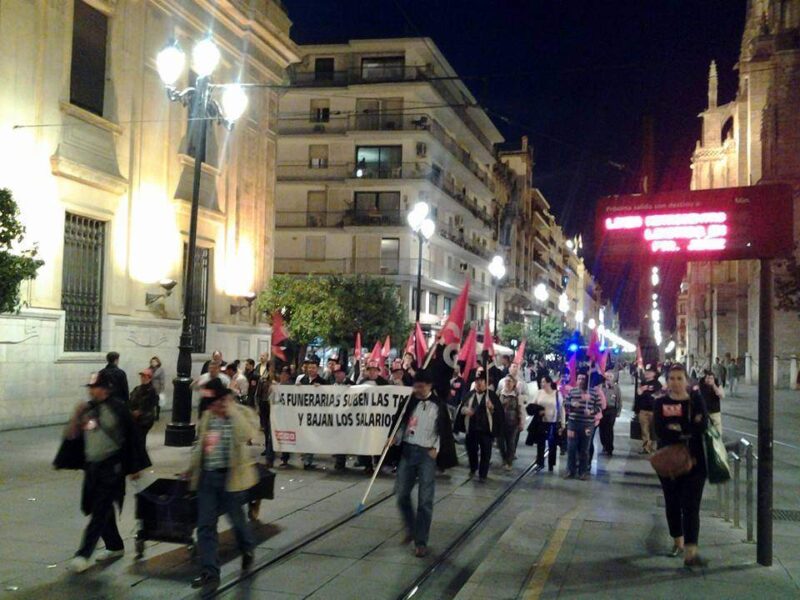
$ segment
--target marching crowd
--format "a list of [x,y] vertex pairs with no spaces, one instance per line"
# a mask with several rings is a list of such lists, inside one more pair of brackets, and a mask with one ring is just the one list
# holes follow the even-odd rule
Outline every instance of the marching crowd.
[[[265,353],[255,360],[224,362],[221,353],[215,351],[191,386],[199,392],[197,440],[186,476],[198,498],[198,544],[201,573],[192,585],[213,590],[220,584],[217,551],[217,516],[225,512],[231,520],[242,555],[242,569],[252,565],[254,540],[244,515],[242,494],[256,483],[257,476],[250,448],[263,431],[265,464],[271,469],[276,458],[271,432],[270,407],[276,384],[324,386],[399,385],[412,387],[411,399],[399,407],[387,445],[386,470],[396,474],[395,490],[399,509],[416,556],[426,556],[433,509],[436,473],[457,464],[455,443],[465,445],[470,475],[480,482],[487,480],[495,445],[503,469],[511,470],[522,433],[525,445],[536,446],[536,466],[554,472],[558,456],[566,456],[563,478],[589,480],[597,430],[603,452],[610,458],[614,453],[614,426],[624,404],[618,381],[622,363],[604,372],[594,364],[564,368],[556,380],[544,363],[516,364],[506,355],[487,368],[480,366],[468,380],[456,369],[443,398],[430,371],[419,368],[410,352],[386,365],[370,359],[352,366],[331,357],[323,370],[315,354],[306,358],[298,373],[286,363],[277,367]],[[140,384],[129,392],[126,374],[119,367],[119,354],[110,351],[106,368],[92,375],[88,386],[90,400],[77,406],[54,464],[59,468],[80,468],[86,471],[81,507],[90,519],[70,568],[75,572],[85,571],[101,537],[106,549],[95,558],[100,562],[122,556],[125,550],[117,528],[114,507],[121,511],[127,474],[136,480],[140,471],[150,465],[145,437],[161,413],[165,375],[158,356],[139,372]],[[667,522],[674,541],[673,555],[683,554],[687,565],[698,564],[699,504],[707,471],[700,437],[707,421],[721,433],[720,403],[724,396],[723,387],[713,368],[700,373],[696,384],[681,364],[666,366],[666,388],[659,380],[660,368],[649,364],[638,373],[633,407],[644,454],[655,455],[657,449],[683,444],[691,457],[691,468],[675,477],[660,476],[666,502]],[[356,456],[354,465],[373,476],[378,456]],[[334,469],[346,470],[348,456],[334,455]],[[315,469],[314,454],[301,455],[303,469]],[[292,455],[282,452],[278,468],[287,468]],[[412,508],[411,491],[418,485],[417,509]],[[250,506],[251,521],[258,515]]]

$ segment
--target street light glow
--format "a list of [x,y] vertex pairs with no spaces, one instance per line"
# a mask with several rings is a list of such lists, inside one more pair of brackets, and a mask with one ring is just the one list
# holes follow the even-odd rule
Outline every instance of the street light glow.
[[220,51],[210,37],[206,37],[195,45],[192,51],[192,68],[199,77],[208,77],[216,68],[220,59]]
[[577,310],[575,316],[576,323],[582,323],[584,319],[584,312],[581,310]]
[[499,255],[493,256],[493,258],[488,267],[489,272],[496,280],[500,280],[504,277],[506,273],[506,269],[503,257]]
[[595,320],[594,318],[590,318],[587,323],[588,328],[591,330],[595,329],[596,325],[597,325]]
[[161,50],[157,55],[156,64],[159,76],[163,83],[168,86],[172,86],[179,77],[183,71],[185,63],[185,54],[176,42],[172,42]]
[[423,202],[417,202],[408,214],[407,219],[408,224],[415,232],[419,232],[423,222],[428,215],[430,209],[427,203]]
[[674,340],[670,340],[664,350],[667,354],[672,352],[675,348],[675,342]]
[[540,302],[545,302],[548,298],[548,294],[547,289],[544,283],[540,283],[535,286],[534,291],[534,297]]
[[226,86],[222,96],[222,107],[224,116],[229,122],[233,122],[239,119],[246,109],[248,105],[248,98],[241,85],[235,84]]
[[660,278],[657,272],[653,272],[651,275],[651,283],[653,287],[658,286],[660,282]]
[[569,302],[568,297],[566,292],[563,292],[559,297],[558,310],[565,314],[569,311]]
[[428,240],[432,237],[435,231],[435,225],[434,221],[429,218],[425,218],[422,223],[420,227],[420,232],[423,237]]

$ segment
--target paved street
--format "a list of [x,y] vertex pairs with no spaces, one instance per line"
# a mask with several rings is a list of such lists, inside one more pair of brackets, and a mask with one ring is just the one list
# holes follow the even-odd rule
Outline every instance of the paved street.
[[[707,485],[702,516],[701,547],[711,567],[687,575],[674,560],[662,556],[669,544],[657,482],[645,460],[629,451],[627,410],[617,424],[618,450],[613,459],[598,458],[594,467],[596,478],[590,483],[563,481],[554,474],[530,474],[472,540],[448,559],[422,593],[424,597],[493,598],[540,597],[544,598],[621,597],[688,598],[700,588],[721,598],[752,597],[752,589],[760,589],[764,598],[796,597],[800,589],[800,523],[775,521],[776,564],[768,570],[755,565],[755,547],[741,542],[744,532],[713,516],[715,492]],[[59,428],[49,427],[0,433],[0,449],[4,457],[0,489],[0,595],[10,598],[136,598],[195,597],[187,585],[194,572],[187,549],[173,544],[148,543],[144,561],[133,560],[133,488],[129,486],[120,529],[129,550],[124,558],[105,568],[95,567],[80,577],[65,573],[65,564],[75,550],[85,521],[79,510],[80,473],[53,471],[49,465],[58,444]],[[463,465],[438,480],[431,557],[420,562],[397,544],[402,528],[392,499],[385,502],[227,592],[227,597],[280,598],[395,598],[442,549],[479,515],[515,475],[494,471],[484,487],[467,479]],[[359,471],[337,475],[324,460],[320,471],[278,470],[275,501],[263,503],[256,561],[261,563],[338,518],[352,514],[367,481]],[[798,394],[779,390],[776,400],[776,508],[799,510],[797,471],[800,455]],[[754,388],[742,388],[742,398],[726,401],[725,426],[729,442],[755,431]],[[163,448],[163,419],[148,440],[155,467],[148,477],[171,476],[186,467],[188,449]],[[223,581],[238,571],[239,561],[228,536],[223,536]],[[378,500],[391,490],[392,478],[383,477],[378,479],[372,496]],[[531,449],[521,448],[518,469],[531,462]]]

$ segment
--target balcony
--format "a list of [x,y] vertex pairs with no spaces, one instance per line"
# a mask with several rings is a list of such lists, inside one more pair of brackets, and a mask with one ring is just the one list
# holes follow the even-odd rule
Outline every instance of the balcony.
[[326,121],[315,122],[303,118],[280,118],[279,123],[279,135],[301,134],[344,133],[350,131],[427,131],[473,175],[493,193],[495,189],[494,181],[490,177],[478,164],[467,151],[463,149],[453,137],[449,135],[431,115],[414,111],[366,112],[356,115],[332,116]]
[[444,192],[489,228],[494,228],[494,218],[486,208],[456,189],[445,177],[442,171],[425,162],[381,163],[353,162],[349,163],[331,164],[324,168],[312,167],[305,163],[282,163],[277,165],[277,177],[279,181],[304,181],[356,179],[365,181],[379,179],[426,180]]
[[445,224],[437,224],[437,228],[436,232],[443,238],[448,240],[477,255],[487,260],[491,260],[493,252],[483,245],[467,239],[462,230]]
[[[274,272],[278,274],[300,275],[357,274],[398,277],[413,282],[416,278],[418,263],[417,259],[401,259],[389,260],[378,258],[346,258],[330,259],[282,258],[276,257],[274,261]],[[456,289],[462,288],[466,280],[466,272],[449,268],[445,265],[422,260],[422,275],[425,280]],[[477,293],[488,294],[491,290],[491,286],[471,280],[471,289]]]

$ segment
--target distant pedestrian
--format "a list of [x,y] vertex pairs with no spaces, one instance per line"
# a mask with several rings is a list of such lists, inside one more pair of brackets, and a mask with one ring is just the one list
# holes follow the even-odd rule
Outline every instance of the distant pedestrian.
[[236,360],[227,364],[225,373],[230,379],[230,387],[233,392],[234,399],[240,404],[246,404],[249,387],[249,382],[246,377],[239,369],[240,362]]
[[703,377],[697,387],[697,389],[705,403],[707,413],[710,421],[722,437],[721,401],[725,397],[724,391],[715,377],[712,371],[708,370],[703,373]]
[[[297,379],[296,385],[310,385],[317,386],[328,385],[328,383],[319,373],[319,359],[316,355],[312,355],[304,361],[305,370],[305,374]],[[303,470],[311,470],[316,468],[314,461],[314,453],[302,453]]]
[[615,375],[611,372],[605,372],[605,382],[603,386],[603,391],[605,395],[607,405],[603,412],[602,418],[600,422],[600,439],[604,452],[609,456],[613,456],[614,446],[614,427],[616,419],[620,416],[622,408],[622,398],[619,385],[615,381]]
[[[342,387],[354,385],[354,383],[347,375],[347,371],[340,365],[337,362],[333,367],[332,375],[333,379],[332,385],[335,387]],[[346,471],[347,454],[337,454],[333,456],[335,460],[334,467],[336,471]]]
[[158,405],[159,398],[152,383],[152,372],[149,368],[143,370],[139,373],[140,379],[140,385],[134,388],[127,403],[135,424],[140,433],[145,444],[147,434],[154,424],[156,408]]
[[723,389],[725,387],[726,379],[725,365],[721,363],[720,358],[716,356],[716,360],[713,364],[711,368],[712,372]]
[[150,360],[149,368],[152,370],[152,384],[159,398],[159,402],[156,408],[155,419],[157,422],[160,418],[161,408],[165,401],[165,382],[166,376],[159,357],[154,355]]
[[667,393],[656,400],[654,408],[655,427],[660,449],[675,444],[687,445],[694,465],[690,471],[673,479],[660,477],[665,503],[665,509],[670,535],[673,539],[672,557],[684,553],[684,563],[687,567],[702,566],[707,563],[698,556],[698,545],[700,522],[700,507],[706,475],[706,466],[703,439],[707,418],[702,399],[698,393],[689,393],[686,371],[682,365],[674,365],[668,374]]
[[465,443],[469,460],[470,476],[474,476],[477,471],[480,481],[486,480],[490,463],[494,436],[495,415],[501,414],[499,399],[495,393],[487,388],[486,375],[482,368],[476,372],[475,389],[468,394],[461,404],[457,417],[455,430],[466,433]]
[[242,554],[242,570],[246,571],[252,566],[254,543],[253,534],[245,518],[243,508],[246,498],[244,493],[259,481],[254,462],[250,457],[249,445],[257,435],[256,415],[252,410],[233,401],[231,391],[219,379],[212,379],[200,390],[206,400],[208,407],[198,425],[198,437],[192,452],[189,474],[191,490],[197,490],[198,510],[198,531],[197,544],[201,573],[192,583],[192,587],[213,592],[220,584],[220,568],[217,554],[218,540],[217,526],[219,514],[225,513],[231,522],[238,547]]
[[139,472],[151,465],[141,436],[125,403],[118,394],[106,369],[92,375],[87,386],[91,400],[78,404],[67,428],[66,437],[72,440],[83,435],[84,445],[84,480],[81,503],[82,513],[92,516],[83,534],[81,545],[68,567],[72,572],[81,573],[88,569],[97,543],[102,537],[106,550],[97,557],[98,562],[120,558],[124,553],[124,544],[117,527],[113,504],[121,511],[125,494],[125,476],[130,475],[132,479],[139,479]]
[[[208,366],[208,370],[193,381],[191,387],[196,390],[200,390],[213,379],[219,379],[226,387],[230,387],[230,379],[226,374],[221,371],[223,364],[217,361],[211,361]],[[207,408],[208,401],[201,393],[198,404],[198,421],[202,418],[202,414]]]
[[733,398],[736,394],[736,390],[738,386],[738,382],[739,376],[737,362],[733,357],[729,357],[726,366],[725,364],[726,381],[730,394]]
[[107,364],[105,368],[101,370],[109,382],[113,385],[114,395],[125,402],[127,402],[129,397],[129,387],[126,373],[119,367],[120,353],[113,351],[106,354],[106,358]]
[[222,352],[218,350],[212,352],[210,359],[205,361],[201,368],[200,374],[202,375],[208,372],[212,362],[217,362],[222,363],[223,359]]
[[508,374],[504,379],[499,395],[500,405],[504,411],[503,428],[499,433],[498,442],[506,470],[511,470],[516,453],[519,436],[524,427],[525,417],[523,411],[523,406],[518,391],[516,378]]
[[651,437],[653,423],[653,409],[655,400],[662,392],[663,387],[657,377],[657,370],[655,366],[648,364],[645,369],[644,380],[639,386],[636,391],[636,397],[634,403],[634,412],[637,416],[641,427],[642,443],[642,448],[640,453],[645,454],[654,452],[655,442]]
[[588,375],[585,371],[577,374],[577,386],[570,390],[566,403],[569,407],[567,426],[568,450],[568,465],[565,478],[569,479],[578,476],[582,481],[590,478],[590,444],[595,430],[595,417],[601,410],[602,403],[597,387],[589,387]]
[[[413,391],[406,407],[400,407],[394,419],[402,417],[396,435],[390,442],[400,446],[400,458],[395,486],[398,507],[403,518],[406,534],[405,541],[415,543],[415,556],[422,558],[428,554],[429,533],[433,514],[436,471],[453,467],[457,464],[457,460],[449,417],[445,404],[433,391],[433,380],[426,371],[417,371],[413,385]],[[418,486],[417,510],[415,514],[410,495],[416,482]]]

